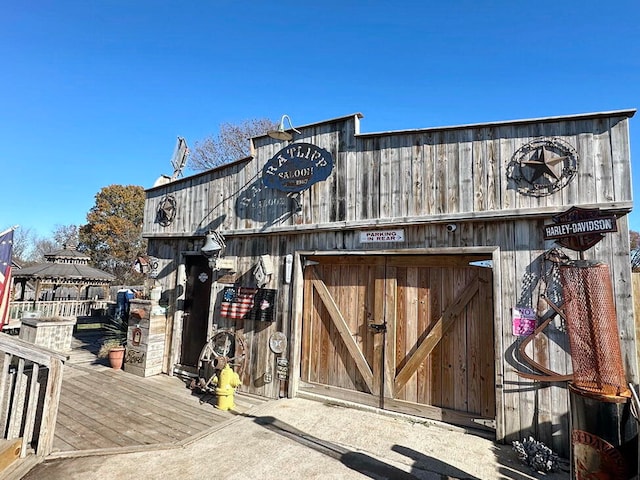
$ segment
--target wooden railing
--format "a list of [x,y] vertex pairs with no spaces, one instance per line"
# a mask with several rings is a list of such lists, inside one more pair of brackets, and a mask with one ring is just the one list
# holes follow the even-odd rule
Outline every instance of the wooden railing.
[[68,356],[62,353],[47,349],[4,333],[0,333],[0,360],[2,364],[0,371],[0,425],[3,438],[7,440],[22,439],[19,458],[24,459],[29,452],[39,457],[44,457],[52,452],[63,374],[63,368]]
[[39,312],[40,317],[55,317],[53,316],[67,317],[90,316],[96,310],[107,309],[109,301],[104,300],[57,300],[53,301],[14,301],[10,302],[9,321],[18,321],[23,317],[25,312]]

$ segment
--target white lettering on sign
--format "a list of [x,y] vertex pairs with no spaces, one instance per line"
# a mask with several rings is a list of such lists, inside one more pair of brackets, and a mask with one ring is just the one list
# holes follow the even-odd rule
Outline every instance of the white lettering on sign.
[[615,231],[614,218],[603,218],[601,219],[587,220],[554,225],[545,226],[545,233],[547,238],[557,238],[565,236],[595,233],[601,233]]
[[400,229],[398,230],[386,230],[376,231],[360,232],[360,242],[363,243],[391,242],[404,242],[404,230]]

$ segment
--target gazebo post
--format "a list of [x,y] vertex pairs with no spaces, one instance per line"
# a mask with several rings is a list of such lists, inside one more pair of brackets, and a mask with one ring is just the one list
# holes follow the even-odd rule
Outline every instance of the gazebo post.
[[40,283],[40,279],[36,279],[36,284],[34,300],[34,308],[39,300],[41,286]]
[[19,302],[20,301],[24,301],[26,288],[27,280],[25,279],[19,282],[21,285],[21,293]]

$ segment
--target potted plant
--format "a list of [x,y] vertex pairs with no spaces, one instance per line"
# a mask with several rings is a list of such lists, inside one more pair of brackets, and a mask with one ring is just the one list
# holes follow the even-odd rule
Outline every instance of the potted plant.
[[98,352],[98,358],[109,358],[110,363],[112,368],[118,369],[122,368],[124,358],[128,327],[128,323],[122,316],[114,316],[109,318],[107,322],[103,326],[105,333],[103,342]]
[[106,339],[102,344],[97,354],[98,358],[109,358],[110,366],[115,369],[121,369],[124,361],[125,348],[121,341],[116,339]]

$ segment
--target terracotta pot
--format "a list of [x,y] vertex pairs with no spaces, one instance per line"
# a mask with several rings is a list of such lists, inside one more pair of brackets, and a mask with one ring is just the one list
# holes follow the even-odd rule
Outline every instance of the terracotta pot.
[[111,349],[108,356],[110,363],[111,367],[115,369],[121,369],[123,364],[125,352],[125,347],[117,347]]

